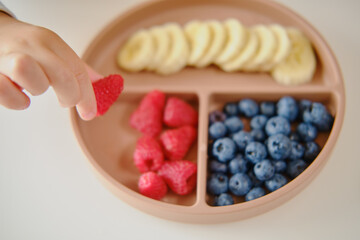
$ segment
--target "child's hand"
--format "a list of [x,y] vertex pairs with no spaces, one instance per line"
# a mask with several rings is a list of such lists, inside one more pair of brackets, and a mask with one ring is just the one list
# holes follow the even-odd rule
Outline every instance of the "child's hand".
[[101,77],[92,70],[87,67],[75,53],[60,37],[50,30],[24,23],[10,17],[3,13],[0,13],[0,104],[11,109],[24,109],[28,107],[30,103],[30,98],[21,90],[24,89],[34,96],[42,94],[47,90],[49,86],[52,86],[62,107],[76,107],[81,117],[87,121],[95,117],[97,111],[95,97],[89,76],[95,80]]

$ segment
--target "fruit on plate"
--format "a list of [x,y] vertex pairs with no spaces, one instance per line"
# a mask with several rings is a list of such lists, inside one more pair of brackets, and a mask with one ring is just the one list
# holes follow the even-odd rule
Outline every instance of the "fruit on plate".
[[271,75],[277,82],[288,85],[292,85],[304,83],[311,81],[316,69],[316,58],[310,42],[306,37],[300,30],[293,28],[288,28],[287,33],[290,39],[292,47],[288,56],[271,70]]
[[145,69],[153,59],[154,51],[154,42],[148,30],[140,29],[131,36],[124,45],[121,50],[118,54],[117,58],[117,62],[120,67],[126,70],[133,72],[137,72]]
[[[213,118],[209,125],[209,134],[208,141],[209,145],[208,162],[207,192],[212,200],[211,204],[215,206],[224,206],[244,201],[250,201],[275,191],[294,179],[304,171],[320,153],[321,149],[318,143],[318,132],[327,132],[331,130],[333,117],[323,103],[310,101],[305,99],[297,100],[290,96],[285,96],[275,101],[257,101],[247,98],[241,99],[238,103],[232,102],[224,104],[222,117]],[[236,118],[243,124],[234,132],[230,130],[233,126],[225,123]],[[209,114],[219,116],[218,109]],[[239,107],[236,111],[233,106]]]
[[[197,167],[196,163],[186,160],[189,151],[197,137],[197,129],[198,113],[191,105],[184,100],[178,97],[171,96],[166,99],[166,94],[158,90],[153,90],[145,95],[141,100],[140,104],[131,115],[130,120],[130,125],[142,133],[143,135],[137,140],[133,157],[134,163],[141,175],[138,181],[138,188],[140,193],[153,199],[160,200],[166,195],[167,190],[167,186],[175,193],[179,195],[185,195],[191,193],[194,189],[196,185],[196,177]],[[170,127],[163,130],[162,127],[163,123]]]
[[177,23],[168,23],[152,27],[147,30],[142,29],[134,33],[119,51],[118,58],[118,65],[125,70],[135,72],[143,70],[154,71],[159,74],[166,75],[175,73],[187,66],[202,68],[213,64],[226,72],[258,72],[269,73],[278,83],[288,85],[295,85],[308,82],[312,79],[316,69],[316,57],[310,41],[300,30],[292,27],[285,27],[275,23],[267,25],[259,24],[252,26],[244,26],[240,20],[233,18],[229,18],[222,21],[216,20],[192,20],[181,26]]

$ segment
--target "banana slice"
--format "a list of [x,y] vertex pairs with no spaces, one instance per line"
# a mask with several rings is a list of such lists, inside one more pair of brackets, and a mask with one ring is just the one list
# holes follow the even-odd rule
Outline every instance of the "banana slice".
[[211,64],[218,55],[223,48],[225,43],[226,38],[226,34],[225,29],[221,23],[219,21],[215,20],[211,20],[204,23],[207,24],[210,29],[210,41],[209,46],[205,53],[195,64],[196,67],[201,68],[205,67]]
[[186,66],[187,61],[189,54],[189,48],[187,40],[185,35],[180,25],[176,23],[169,23],[164,26],[170,37],[170,47],[167,55],[163,62],[156,68],[156,72],[160,74],[165,75],[171,74],[179,71]]
[[290,85],[294,85],[304,83],[311,81],[315,72],[316,68],[316,58],[312,46],[310,42],[307,38],[300,30],[293,28],[288,28],[287,33],[290,39],[291,43],[291,49],[289,55],[281,62],[275,66],[271,72],[272,77],[278,82],[283,84]]
[[151,28],[150,27],[149,32],[154,41],[154,53],[151,60],[146,69],[150,71],[153,71],[160,66],[160,65],[165,59],[168,53],[170,46],[170,37],[168,33],[163,26],[155,26]]
[[239,53],[245,44],[246,39],[245,28],[241,23],[239,20],[233,19],[228,19],[223,23],[226,30],[227,39],[224,48],[220,53],[220,55],[216,58],[214,62],[219,65],[228,61]]
[[188,65],[195,65],[195,63],[199,61],[199,60],[205,53],[210,45],[211,35],[210,29],[208,25],[202,22],[196,21],[192,21],[188,23],[184,26],[184,31],[187,37],[190,44],[190,53],[188,61]]
[[258,71],[260,70],[260,66],[268,61],[273,56],[275,48],[276,48],[276,40],[275,36],[270,29],[263,25],[257,25],[252,28],[253,30],[258,36],[260,43],[257,52],[254,57],[247,62],[246,62],[242,68],[242,70],[247,71]]
[[149,64],[152,59],[154,51],[154,45],[153,40],[150,34],[147,30],[141,29],[133,34],[124,45],[119,52],[117,58],[117,62],[120,67],[124,69],[129,71],[136,72],[143,70]]
[[252,58],[256,53],[259,46],[259,39],[257,35],[252,29],[248,29],[247,32],[248,37],[245,45],[242,51],[234,58],[220,65],[221,69],[227,72],[231,72],[240,70],[244,64]]
[[274,34],[276,38],[277,46],[275,50],[274,54],[270,60],[262,66],[261,65],[261,70],[264,71],[269,71],[277,64],[287,57],[290,52],[291,47],[291,43],[286,31],[286,29],[278,24],[273,24],[269,26],[269,28]]

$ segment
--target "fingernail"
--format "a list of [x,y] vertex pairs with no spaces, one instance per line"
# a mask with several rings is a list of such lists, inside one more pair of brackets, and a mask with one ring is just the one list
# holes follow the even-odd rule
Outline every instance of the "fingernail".
[[96,113],[97,113],[96,111],[80,112],[78,110],[78,112],[80,116],[83,120],[87,121],[91,120],[96,117]]

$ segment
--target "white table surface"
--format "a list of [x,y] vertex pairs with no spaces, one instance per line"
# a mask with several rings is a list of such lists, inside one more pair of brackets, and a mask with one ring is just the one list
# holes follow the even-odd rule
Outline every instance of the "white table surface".
[[[123,202],[102,186],[93,173],[72,132],[67,109],[60,108],[52,89],[39,97],[33,97],[31,107],[25,111],[10,111],[0,106],[0,239],[6,240],[17,239],[55,240],[64,239],[224,239],[359,239],[360,215],[360,153],[359,138],[360,70],[359,62],[360,58],[360,0],[335,1],[327,0],[278,0],[302,15],[314,25],[327,40],[337,57],[344,75],[347,98],[345,122],[335,149],[325,167],[316,179],[301,193],[283,205],[265,214],[241,221],[227,224],[205,225],[184,224],[165,220],[145,214]],[[58,33],[80,56],[101,29],[119,14],[142,0],[87,0],[2,0],[21,20],[49,28]]]

